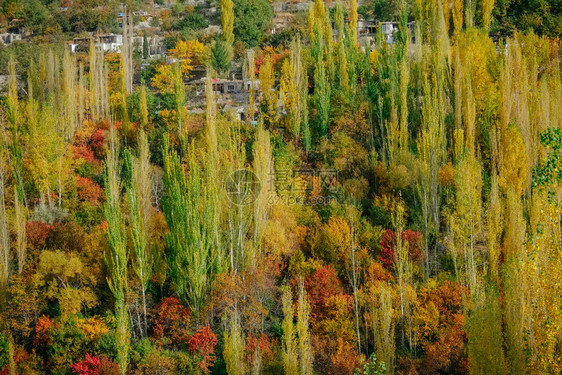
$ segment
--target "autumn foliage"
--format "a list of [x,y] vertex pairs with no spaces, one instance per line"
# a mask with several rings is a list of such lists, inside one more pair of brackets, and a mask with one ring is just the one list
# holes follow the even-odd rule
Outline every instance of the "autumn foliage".
[[[383,234],[380,243],[380,254],[379,259],[384,266],[388,269],[392,268],[395,262],[395,254],[397,243],[396,232],[388,228]],[[419,232],[408,229],[400,233],[402,242],[408,246],[408,255],[411,260],[415,262],[419,261],[421,258],[421,246]]]
[[[540,0],[540,15],[525,2],[416,1],[403,8],[398,2],[311,2],[304,13],[296,5],[260,0],[220,0],[220,9],[177,1],[145,2],[0,0],[0,27],[23,37],[0,48],[0,296],[0,375],[138,375],[213,374],[220,375],[562,374],[562,236],[562,99],[560,19],[554,0]],[[524,13],[513,31],[506,27],[518,11]],[[381,27],[365,26],[377,17]]]
[[213,333],[209,325],[201,328],[188,338],[187,342],[190,352],[196,352],[201,358],[201,359],[198,365],[201,370],[206,374],[210,372],[213,365],[216,360],[215,349],[218,342],[217,335]]
[[115,362],[105,356],[100,357],[94,356],[90,354],[86,354],[85,359],[81,362],[70,365],[74,375],[116,375],[120,374],[119,368]]
[[187,308],[182,305],[176,297],[169,297],[160,302],[156,308],[156,312],[154,322],[154,337],[164,342],[169,341],[171,344],[176,345],[187,342],[188,336],[188,331],[190,319],[190,314]]
[[337,277],[335,269],[331,266],[326,266],[318,269],[305,280],[305,285],[312,309],[311,314],[315,317],[322,317],[327,313],[325,308],[330,297],[334,297],[343,293],[343,288],[340,281]]
[[28,238],[30,242],[30,245],[35,246],[44,246],[49,235],[55,228],[51,225],[39,221],[26,222],[26,230]]

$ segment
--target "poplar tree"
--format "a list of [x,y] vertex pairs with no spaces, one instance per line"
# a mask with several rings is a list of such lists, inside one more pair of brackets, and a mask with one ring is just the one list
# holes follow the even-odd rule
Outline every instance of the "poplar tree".
[[127,372],[130,335],[128,327],[128,316],[125,298],[127,291],[127,266],[128,262],[127,235],[121,212],[120,196],[121,188],[118,139],[113,125],[110,129],[110,145],[106,159],[105,182],[106,190],[105,216],[107,223],[107,238],[110,250],[109,256],[105,257],[109,272],[108,283],[115,299],[115,314],[117,330],[117,362],[122,374]]
[[64,99],[63,113],[64,135],[65,139],[70,140],[77,128],[78,117],[77,102],[76,94],[78,89],[76,83],[76,61],[73,55],[71,55],[68,49],[65,49],[63,57],[63,70],[62,92]]
[[249,102],[247,114],[247,118],[252,121],[255,115],[256,110],[255,101],[255,83],[256,79],[255,72],[256,67],[255,64],[255,58],[254,49],[250,49],[248,52],[248,78],[250,83],[249,88]]
[[409,137],[408,114],[408,87],[410,76],[409,58],[407,54],[401,58],[400,67],[400,114],[399,139],[399,146],[401,158],[409,151]]
[[44,50],[39,53],[38,62],[38,69],[37,76],[35,81],[38,91],[37,95],[39,99],[44,103],[47,99],[48,94],[47,75],[48,64],[47,57]]
[[408,89],[410,78],[410,60],[408,50],[410,43],[410,38],[408,30],[406,10],[402,10],[400,18],[399,31],[397,35],[397,42],[395,46],[399,67],[399,75],[398,80],[399,84],[400,108],[400,120],[398,141],[401,158],[409,151],[408,101]]
[[323,40],[324,52],[323,57],[326,63],[325,67],[327,79],[327,81],[330,86],[334,84],[336,77],[336,65],[334,60],[335,56],[335,50],[334,33],[330,16],[329,12],[324,12],[324,18],[318,20],[318,23],[323,23]]
[[282,290],[282,302],[283,316],[284,316],[282,324],[283,332],[283,350],[282,354],[283,362],[283,367],[286,375],[299,375],[297,344],[298,344],[295,336],[294,317],[292,302],[292,293],[289,286],[284,286]]
[[234,25],[234,4],[232,0],[220,0],[221,12],[221,22],[222,32],[224,36],[226,42],[231,46],[233,45],[234,41],[233,27]]
[[5,193],[5,156],[3,150],[0,153],[0,252],[1,261],[0,266],[0,300],[4,303],[4,292],[7,285],[10,274],[10,243],[8,223],[8,219],[6,210]]
[[300,371],[300,375],[312,375],[313,371],[313,354],[311,344],[311,335],[309,327],[310,311],[310,307],[304,286],[304,282],[301,278],[299,282],[299,290],[297,314],[297,324],[296,329],[298,337],[299,367]]
[[219,273],[224,272],[227,267],[227,262],[224,250],[224,243],[223,234],[221,230],[221,223],[223,216],[222,204],[224,199],[224,192],[220,182],[224,177],[224,168],[219,157],[219,149],[217,129],[217,112],[215,96],[212,87],[211,75],[209,68],[206,80],[206,125],[205,130],[206,152],[206,176],[209,186],[209,203],[212,207],[212,225],[213,231],[212,235],[213,241],[212,251],[213,273]]
[[21,126],[21,113],[20,104],[18,99],[17,86],[16,65],[14,56],[10,55],[8,66],[8,94],[6,104],[7,121],[9,130],[11,134],[11,138],[9,147],[10,151],[10,163],[12,167],[12,172],[16,181],[16,191],[18,199],[24,203],[27,208],[27,202],[25,194],[23,176],[23,169],[22,150],[20,140]]
[[149,122],[148,115],[148,108],[146,90],[147,90],[146,86],[143,81],[143,83],[140,89],[140,124],[142,128],[146,128]]
[[504,352],[504,342],[502,332],[502,316],[499,293],[496,287],[492,284],[485,287],[472,298],[472,308],[467,322],[468,344],[468,355],[470,363],[470,371],[474,374],[506,374],[507,370]]
[[260,68],[259,76],[261,96],[262,114],[267,124],[272,125],[278,120],[278,94],[275,88],[275,71],[270,56],[266,56],[263,63]]
[[351,41],[353,42],[353,46],[357,46],[358,40],[357,33],[358,23],[357,0],[350,0],[349,22],[349,28],[351,32]]
[[453,22],[455,35],[459,35],[457,34],[462,30],[463,26],[463,4],[464,4],[463,0],[453,0],[452,13]]
[[527,186],[527,161],[525,157],[527,153],[524,141],[519,130],[513,127],[504,130],[502,142],[502,159],[500,163],[500,173],[499,184],[505,196],[505,224],[503,240],[503,254],[504,264],[502,268],[503,294],[504,303],[503,308],[504,330],[506,346],[506,359],[511,373],[524,373],[526,360],[525,345],[525,330],[529,328],[525,320],[526,311],[523,287],[525,281],[523,264],[525,255],[524,247],[527,231],[526,224],[523,214],[523,207],[522,196]]
[[226,365],[227,373],[229,375],[246,375],[246,368],[244,358],[244,353],[245,347],[239,312],[233,312],[230,318],[229,328],[224,333],[224,349],[223,354]]
[[100,108],[98,92],[98,85],[99,83],[97,75],[96,77],[98,71],[97,66],[97,55],[93,39],[93,37],[90,42],[89,53],[89,106],[91,115],[95,122],[100,111]]
[[47,75],[46,77],[47,95],[47,99],[53,101],[55,95],[56,81],[57,69],[56,62],[57,60],[54,54],[52,49],[49,49],[47,57],[47,62],[46,71]]
[[77,95],[78,104],[77,111],[77,127],[79,128],[82,124],[84,119],[85,113],[87,106],[86,101],[87,103],[87,97],[86,93],[87,91],[84,78],[84,65],[80,61],[78,71],[79,76],[78,80]]
[[438,178],[439,171],[445,159],[443,151],[446,145],[445,134],[443,101],[440,88],[437,84],[436,75],[432,76],[432,84],[436,88],[430,89],[429,81],[425,77],[423,88],[422,127],[417,141],[421,169],[417,189],[422,207],[423,226],[425,241],[425,261],[426,275],[429,276],[429,261],[431,257],[429,246],[430,236],[439,233],[440,221],[441,190]]
[[229,196],[227,213],[228,237],[227,241],[230,249],[230,261],[231,271],[236,274],[244,269],[250,262],[253,258],[249,252],[253,250],[248,239],[251,239],[251,227],[255,212],[253,206],[253,202],[245,199],[254,197],[256,192],[255,187],[254,175],[247,173],[245,162],[246,160],[246,152],[241,139],[240,129],[239,124],[234,125],[229,128],[226,138],[227,142],[226,153],[231,155],[231,161],[226,165],[227,187]]
[[292,122],[295,143],[302,134],[303,144],[306,142],[305,137],[308,131],[307,106],[308,89],[307,84],[306,68],[302,58],[302,44],[299,36],[291,41],[289,58],[283,64],[281,72],[280,87],[280,92],[285,108],[290,114]]
[[324,50],[322,47],[324,44],[324,36],[321,26],[318,22],[315,26],[315,46],[312,47],[313,52],[314,64],[314,103],[317,110],[316,118],[318,130],[317,136],[320,138],[328,134],[328,130],[329,113],[331,92],[329,80],[326,71],[324,63]]
[[189,174],[186,169],[187,165],[181,163],[177,153],[168,150],[168,142],[165,138],[164,147],[164,174],[163,178],[166,195],[162,200],[162,208],[170,231],[166,236],[166,245],[169,255],[167,260],[173,285],[181,301],[190,307],[193,314],[197,316],[204,301],[210,284],[211,256],[214,235],[213,206],[208,203],[208,187],[205,183],[202,169],[197,160],[192,146],[188,152],[187,159]]
[[395,340],[395,326],[393,317],[394,313],[391,291],[391,286],[386,283],[381,283],[373,301],[372,311],[373,321],[373,332],[375,344],[374,346],[376,355],[378,359],[386,364],[389,373],[393,373],[394,366],[395,350],[396,343]]
[[123,12],[122,23],[122,30],[123,42],[121,50],[121,54],[123,63],[125,87],[126,94],[131,94],[133,90],[133,53],[132,40],[134,31],[133,26],[133,18],[131,12],[124,5],[122,12]]
[[183,153],[186,146],[187,136],[187,128],[186,130],[185,125],[187,114],[185,88],[183,77],[181,73],[181,69],[179,64],[176,64],[173,69],[174,75],[174,89],[175,99],[176,113],[178,124],[177,132],[180,140],[181,148],[181,152]]
[[119,71],[121,80],[120,92],[121,96],[121,104],[120,106],[121,118],[124,129],[129,129],[130,122],[129,117],[127,105],[127,98],[129,92],[127,86],[128,85],[127,80],[128,79],[127,74],[126,66],[127,62],[123,54],[120,59]]
[[257,259],[256,255],[261,256],[261,240],[267,224],[270,209],[268,201],[271,193],[270,185],[268,182],[272,177],[274,170],[274,166],[270,140],[270,135],[268,131],[263,128],[263,124],[260,123],[256,131],[256,138],[253,151],[254,161],[254,172],[260,184],[259,191],[254,202],[254,213],[253,224],[254,228],[253,235],[254,261]]
[[415,328],[412,319],[412,310],[415,304],[411,299],[410,295],[413,271],[411,259],[409,257],[409,244],[402,239],[402,234],[404,231],[405,219],[405,208],[402,201],[399,201],[394,204],[392,215],[392,223],[396,236],[396,246],[394,254],[394,261],[396,269],[397,279],[397,284],[399,291],[400,308],[402,344],[405,345],[405,338],[407,332],[408,344],[409,349],[414,349],[415,342],[414,341]]
[[473,5],[472,0],[468,0],[466,1],[465,10],[465,20],[467,28],[469,28],[474,26],[474,14],[475,10]]
[[482,20],[483,28],[487,31],[489,30],[492,19],[492,13],[494,6],[494,0],[482,0]]
[[127,182],[126,190],[131,218],[130,228],[134,251],[134,256],[133,266],[141,285],[143,312],[143,327],[142,332],[143,336],[147,336],[148,325],[146,299],[146,290],[152,274],[152,255],[148,244],[149,234],[149,225],[152,214],[151,171],[149,146],[146,135],[141,128],[137,141],[138,149],[138,157],[131,156],[130,153],[126,153],[126,166],[131,174],[131,178]]
[[360,319],[360,308],[358,296],[358,291],[360,287],[359,273],[360,271],[357,254],[358,246],[356,236],[357,227],[359,222],[360,214],[355,206],[349,205],[346,208],[346,217],[347,215],[350,231],[349,256],[351,263],[351,272],[348,271],[348,278],[350,281],[353,289],[355,322],[357,338],[358,352],[361,353],[362,349],[361,342]]
[[[457,271],[459,280],[469,286],[471,293],[476,293],[478,285],[477,280],[477,273],[475,255],[475,247],[476,239],[481,230],[482,214],[482,204],[481,200],[482,182],[482,172],[481,167],[477,160],[468,153],[462,159],[458,165],[455,183],[456,189],[456,194],[455,211],[451,223],[451,229],[455,237],[453,241],[457,248],[455,252],[459,252],[461,256],[461,269]],[[465,279],[460,276],[464,275]],[[452,256],[456,257],[456,253]]]
[[27,212],[16,187],[14,187],[14,207],[15,211],[14,224],[16,236],[16,250],[18,265],[18,274],[22,274],[25,264],[27,256],[27,250],[26,239],[27,241],[26,230]]
[[344,92],[348,93],[350,89],[349,79],[347,58],[346,53],[345,42],[344,11],[343,5],[338,1],[336,4],[336,10],[335,21],[337,32],[338,37],[337,44],[337,60],[338,69],[339,85]]
[[488,204],[486,225],[487,223],[487,233],[489,257],[489,268],[492,278],[497,284],[499,283],[500,269],[501,239],[502,230],[502,213],[500,196],[497,173],[498,172],[492,171],[491,184],[491,190]]

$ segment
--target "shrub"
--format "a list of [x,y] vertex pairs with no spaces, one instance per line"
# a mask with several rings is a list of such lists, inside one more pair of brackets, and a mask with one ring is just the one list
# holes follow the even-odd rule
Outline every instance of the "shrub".
[[85,359],[81,362],[73,364],[70,366],[74,374],[81,375],[119,375],[120,373],[118,365],[113,361],[105,356],[99,357],[86,354]]

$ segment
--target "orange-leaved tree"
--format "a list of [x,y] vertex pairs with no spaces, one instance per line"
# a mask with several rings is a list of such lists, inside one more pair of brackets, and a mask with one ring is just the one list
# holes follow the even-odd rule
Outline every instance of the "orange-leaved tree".
[[[173,49],[170,50],[168,56],[179,63],[181,68],[182,78],[188,78],[195,66],[199,64],[199,57],[204,49],[204,45],[197,40],[180,41],[180,40]],[[154,87],[163,92],[174,92],[174,81],[173,66],[163,63],[156,68],[156,73],[151,82]]]

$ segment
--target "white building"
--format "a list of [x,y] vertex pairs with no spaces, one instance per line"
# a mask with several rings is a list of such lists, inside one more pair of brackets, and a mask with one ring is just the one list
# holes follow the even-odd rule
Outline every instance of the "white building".
[[0,34],[0,42],[5,45],[8,45],[14,42],[15,41],[21,41],[22,39],[22,34],[18,33],[2,33],[4,34]]
[[107,35],[92,36],[90,37],[74,38],[72,42],[68,44],[68,48],[69,48],[71,52],[85,52],[89,50],[92,38],[94,42],[95,48],[103,50],[105,52],[120,52],[123,44],[123,36],[119,34],[105,34]]

